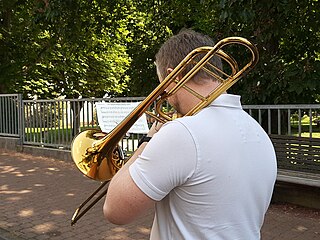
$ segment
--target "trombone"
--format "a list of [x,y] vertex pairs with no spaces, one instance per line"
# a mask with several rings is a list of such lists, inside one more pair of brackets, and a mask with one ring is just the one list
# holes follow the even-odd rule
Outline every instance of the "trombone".
[[[162,105],[168,98],[176,93],[182,87],[199,99],[199,103],[183,116],[190,116],[195,114],[208,105],[245,75],[257,64],[259,56],[257,48],[245,38],[237,37],[229,37],[219,41],[214,47],[199,47],[190,52],[166,78],[120,123],[111,132],[104,136],[98,130],[92,129],[86,130],[75,137],[71,146],[71,153],[73,160],[80,171],[89,178],[103,182],[98,189],[93,192],[76,210],[71,221],[72,226],[94,205],[107,193],[107,186],[109,182],[119,169],[124,165],[126,161],[118,144],[122,138],[139,118],[145,113],[158,121],[163,123],[173,120],[172,116],[162,110]],[[206,96],[201,95],[186,86],[186,83],[200,70],[205,71],[221,83]],[[249,61],[240,70],[236,60],[222,49],[229,45],[236,45],[245,47],[251,53]],[[215,66],[209,62],[212,57],[219,57],[227,66],[229,73]],[[155,113],[146,110],[155,102]],[[82,209],[104,188],[105,188],[83,211]],[[166,92],[167,87],[172,83],[176,84],[170,91]],[[187,73],[181,74],[190,64],[192,67]],[[180,75],[184,76],[181,79],[177,80]]]

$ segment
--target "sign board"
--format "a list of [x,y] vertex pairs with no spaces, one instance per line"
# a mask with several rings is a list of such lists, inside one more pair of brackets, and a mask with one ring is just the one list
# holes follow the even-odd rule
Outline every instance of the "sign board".
[[[95,104],[96,106],[99,126],[103,132],[108,133],[118,125],[140,102],[134,102],[118,103],[100,102]],[[144,113],[133,126],[129,129],[128,133],[134,133],[145,134],[149,132],[146,116]]]

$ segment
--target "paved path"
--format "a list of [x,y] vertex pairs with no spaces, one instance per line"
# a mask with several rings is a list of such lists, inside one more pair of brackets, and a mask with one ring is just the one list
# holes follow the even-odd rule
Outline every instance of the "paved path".
[[[30,239],[41,240],[45,239],[60,240],[96,240],[119,239],[123,240],[148,239],[153,216],[152,211],[134,223],[126,226],[118,226],[105,222],[102,213],[102,200],[97,204],[74,226],[70,227],[70,220],[75,209],[85,199],[98,187],[99,183],[83,177],[73,164],[58,160],[32,156],[0,149],[0,240],[23,240]],[[272,204],[267,214],[262,231],[262,240],[295,240],[300,239],[305,240],[320,239],[320,211],[289,205]]]

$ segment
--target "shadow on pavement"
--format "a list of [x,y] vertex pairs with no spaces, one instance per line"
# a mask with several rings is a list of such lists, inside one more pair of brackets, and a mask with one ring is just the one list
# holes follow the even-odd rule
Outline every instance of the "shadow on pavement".
[[[152,210],[145,216],[132,224],[123,226],[116,226],[105,221],[102,212],[103,199],[99,202],[74,226],[70,227],[70,220],[74,211],[100,184],[81,175],[74,165],[60,160],[34,156],[0,149],[0,240],[12,240],[35,239],[39,240],[46,239],[81,240],[124,239],[128,240],[135,239],[148,239],[153,218]],[[320,239],[320,210],[301,208],[293,205],[279,204],[272,204],[267,214],[262,231],[262,240],[280,239],[284,240],[301,239],[305,240],[314,239]]]

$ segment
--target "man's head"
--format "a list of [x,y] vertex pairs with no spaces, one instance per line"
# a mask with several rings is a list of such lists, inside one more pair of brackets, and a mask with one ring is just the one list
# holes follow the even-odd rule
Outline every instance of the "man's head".
[[[214,42],[209,37],[191,30],[187,29],[168,39],[162,46],[156,55],[156,59],[157,73],[160,81],[162,81],[191,51],[199,47],[208,46],[214,46]],[[184,115],[190,111],[200,100],[189,92],[182,88],[180,88],[176,93],[168,98],[168,102],[176,109],[178,113]],[[186,85],[196,92],[205,96],[211,92],[219,83],[214,77],[202,70],[200,70]],[[222,70],[220,57],[213,57],[210,61],[211,64],[216,66]],[[177,78],[181,78],[193,67],[191,65],[184,69],[186,70]],[[167,89],[168,91],[174,86],[171,84]],[[204,56],[199,56],[200,59]]]
[[[170,69],[174,69],[191,51],[199,47],[208,46],[214,46],[214,42],[211,38],[207,36],[189,29],[186,29],[181,31],[177,34],[168,39],[161,47],[156,55],[156,64],[159,77],[161,82],[170,72]],[[200,84],[204,80],[215,80],[214,78],[201,69],[194,77],[193,81]],[[210,60],[210,63],[222,69],[221,65],[221,61],[219,57],[215,57]],[[186,71],[190,70],[191,66],[187,68],[186,67]]]

